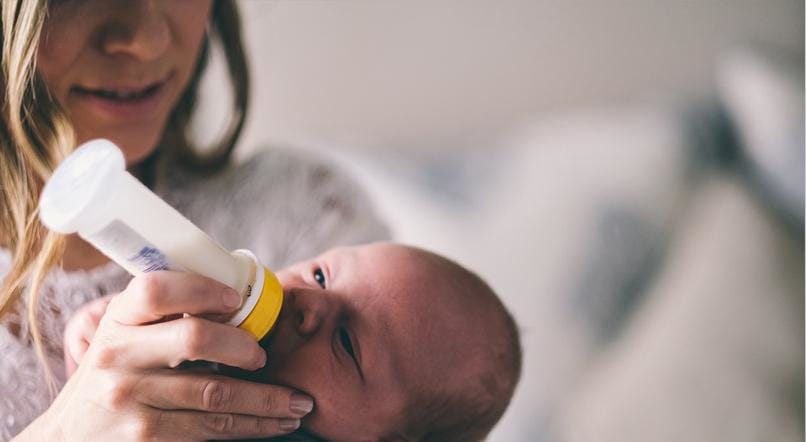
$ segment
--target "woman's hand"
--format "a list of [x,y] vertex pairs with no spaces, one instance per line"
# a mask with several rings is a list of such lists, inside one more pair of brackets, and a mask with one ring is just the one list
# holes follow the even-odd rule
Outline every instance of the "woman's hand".
[[[203,319],[197,316],[232,313],[237,308],[241,298],[235,291],[213,280],[188,273],[159,271],[134,278],[125,291],[108,300],[108,306],[77,369],[49,409],[20,435],[20,439],[43,440],[195,440],[271,437],[289,433],[299,426],[301,418],[313,408],[312,399],[284,387],[254,383],[211,374],[171,370],[184,361],[203,360],[251,370],[265,366],[266,354],[251,335],[237,328]],[[102,306],[99,300],[95,307],[100,310]],[[182,317],[184,312],[195,316]]]

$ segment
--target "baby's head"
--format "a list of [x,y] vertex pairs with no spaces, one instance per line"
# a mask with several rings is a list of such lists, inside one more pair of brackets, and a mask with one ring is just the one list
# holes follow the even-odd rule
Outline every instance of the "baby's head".
[[277,272],[286,296],[281,316],[267,345],[269,358],[266,368],[254,374],[257,380],[293,387],[314,397],[316,409],[303,422],[303,431],[331,440],[481,440],[504,413],[520,375],[520,344],[514,322],[495,294],[480,278],[453,262],[420,249],[391,244],[372,245],[334,249],[314,259]]

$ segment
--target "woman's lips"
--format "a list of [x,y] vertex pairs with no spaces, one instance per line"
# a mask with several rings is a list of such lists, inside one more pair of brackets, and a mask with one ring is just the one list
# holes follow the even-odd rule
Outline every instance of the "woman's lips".
[[90,87],[75,86],[71,90],[72,95],[91,112],[96,116],[103,119],[121,120],[126,121],[151,119],[155,117],[157,111],[163,106],[167,96],[173,76],[169,76],[165,79],[142,86],[133,86],[125,85],[94,88]]

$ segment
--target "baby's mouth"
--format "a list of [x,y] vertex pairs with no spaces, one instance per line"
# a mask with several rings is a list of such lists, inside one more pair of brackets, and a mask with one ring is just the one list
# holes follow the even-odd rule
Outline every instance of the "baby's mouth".
[[278,321],[270,331],[263,339],[259,341],[259,346],[265,350],[270,349],[271,344],[274,338],[277,333],[277,329],[279,324],[279,318]]
[[289,296],[288,292],[283,292],[283,304],[275,322],[272,326],[268,334],[264,338],[259,341],[260,346],[265,349],[269,349],[272,342],[282,324],[284,319],[287,315],[288,307],[287,309],[288,296]]

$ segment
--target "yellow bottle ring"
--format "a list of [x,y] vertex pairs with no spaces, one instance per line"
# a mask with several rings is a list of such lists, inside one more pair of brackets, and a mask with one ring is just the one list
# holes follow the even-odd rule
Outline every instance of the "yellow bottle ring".
[[283,291],[281,286],[274,273],[263,267],[263,284],[258,293],[253,293],[252,296],[258,296],[257,301],[252,310],[238,327],[247,331],[253,335],[259,341],[263,339],[271,330],[279,317],[283,302]]

